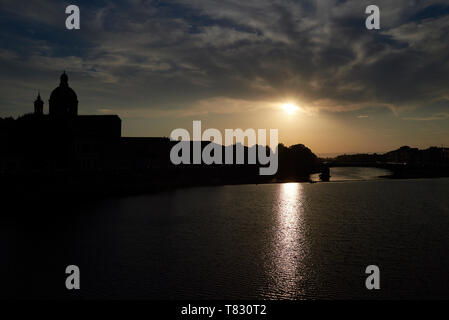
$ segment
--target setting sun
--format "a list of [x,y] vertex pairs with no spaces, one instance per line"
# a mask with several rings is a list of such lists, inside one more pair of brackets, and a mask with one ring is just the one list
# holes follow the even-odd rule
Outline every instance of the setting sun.
[[282,109],[288,114],[290,115],[295,113],[295,112],[299,110],[299,107],[294,104],[290,103],[287,103],[282,105]]

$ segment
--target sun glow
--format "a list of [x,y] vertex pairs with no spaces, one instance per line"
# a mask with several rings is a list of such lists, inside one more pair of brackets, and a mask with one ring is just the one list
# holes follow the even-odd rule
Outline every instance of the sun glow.
[[299,107],[292,103],[286,103],[281,106],[284,111],[288,114],[291,115],[295,113],[299,110]]

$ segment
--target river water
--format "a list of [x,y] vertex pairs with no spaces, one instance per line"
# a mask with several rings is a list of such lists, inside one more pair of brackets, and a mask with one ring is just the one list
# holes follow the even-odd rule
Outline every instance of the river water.
[[[32,205],[40,210],[26,214],[18,210],[3,213],[0,229],[2,260],[0,266],[3,277],[1,297],[119,298],[184,299],[305,299],[449,298],[449,179],[420,179],[416,180],[374,180],[316,183],[294,183],[191,188],[140,196],[108,199],[86,204],[57,203]],[[65,267],[71,264],[79,266],[81,273],[81,291],[65,291]],[[379,265],[381,290],[370,291],[365,288],[365,268],[369,265]]]

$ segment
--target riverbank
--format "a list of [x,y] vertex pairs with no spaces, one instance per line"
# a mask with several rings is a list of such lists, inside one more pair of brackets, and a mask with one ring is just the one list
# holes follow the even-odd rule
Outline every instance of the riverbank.
[[[196,178],[191,175],[183,175],[174,173],[164,176],[160,173],[152,172],[151,174],[117,175],[73,175],[31,176],[17,176],[1,177],[0,190],[6,199],[12,199],[16,201],[33,198],[46,199],[52,199],[57,198],[63,200],[89,201],[104,198],[124,197],[143,194],[150,194],[187,188],[198,187],[232,185],[281,183],[296,182],[308,182],[313,183],[320,182],[319,173],[313,173],[303,176],[291,177],[249,176],[244,177],[228,176],[219,176],[200,175]],[[331,169],[330,181],[360,181],[378,179],[406,179],[429,178],[449,177],[449,172],[417,168],[410,168],[385,174],[378,173],[376,168],[348,167],[336,167]],[[342,173],[341,169],[347,171]]]
[[251,178],[230,178],[220,179],[214,178],[209,180],[205,177],[200,177],[197,179],[192,179],[180,176],[176,177],[170,176],[164,177],[152,177],[147,175],[119,176],[105,176],[93,175],[85,176],[79,175],[75,176],[72,175],[68,176],[54,176],[48,177],[32,176],[25,176],[3,177],[0,187],[0,191],[6,200],[16,202],[25,199],[39,199],[44,200],[57,199],[60,201],[90,201],[105,198],[124,197],[145,194],[151,194],[188,188],[197,187],[232,185],[259,184],[296,182],[311,182],[309,176],[305,176],[293,178],[277,178],[262,176]]

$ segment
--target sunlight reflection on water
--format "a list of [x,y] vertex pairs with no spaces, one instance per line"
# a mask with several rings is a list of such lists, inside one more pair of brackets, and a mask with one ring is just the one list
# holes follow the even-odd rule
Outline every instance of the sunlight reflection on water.
[[[56,204],[41,205],[40,211],[54,213],[29,216],[29,205],[0,216],[0,251],[3,257],[0,272],[7,275],[2,283],[0,297],[63,298],[73,298],[73,293],[61,286],[59,271],[73,261],[82,268],[85,285],[79,294],[80,298],[105,299],[245,299],[371,299],[375,297],[385,299],[440,299],[449,297],[449,255],[449,213],[449,178],[437,179],[383,180],[342,183],[296,183],[189,188],[140,196],[106,199],[93,203],[71,206]],[[381,288],[375,295],[365,287],[365,269],[368,264],[378,264],[383,272]],[[29,270],[25,267],[37,259],[39,263]]]
[[270,292],[269,296],[274,293],[277,297],[281,296],[287,299],[292,298],[298,295],[299,282],[301,278],[301,272],[303,268],[302,263],[306,254],[304,228],[303,205],[304,198],[303,185],[296,183],[285,183],[280,186],[277,197],[273,209],[275,220],[273,226],[274,230],[272,242],[272,250],[268,273],[271,277],[268,291]]

